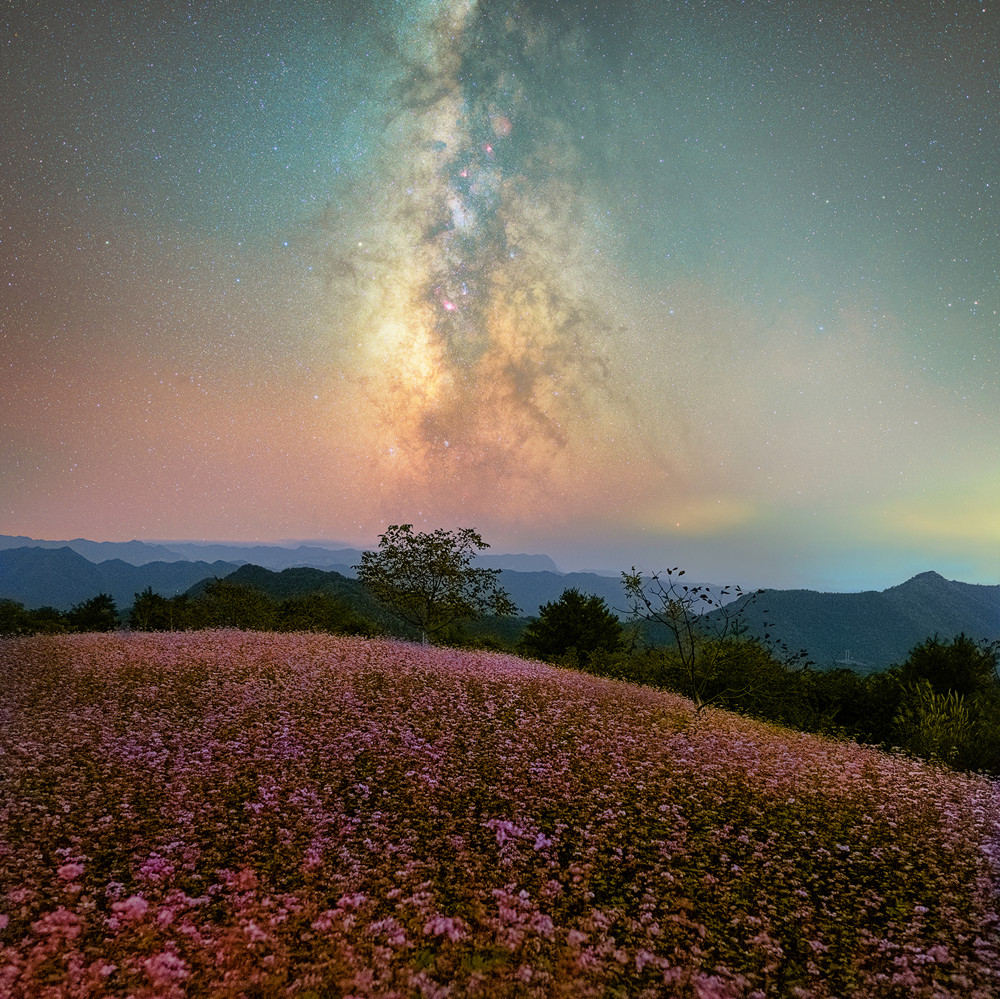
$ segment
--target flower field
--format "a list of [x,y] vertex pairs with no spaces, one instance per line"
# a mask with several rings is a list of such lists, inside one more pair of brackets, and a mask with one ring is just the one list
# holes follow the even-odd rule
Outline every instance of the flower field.
[[0,641],[0,996],[4,999],[362,997],[866,997],[994,997],[1000,994],[998,883],[1000,797],[993,784],[847,744],[801,736],[710,710],[697,718],[682,698],[499,655],[316,635],[225,632],[38,637]]

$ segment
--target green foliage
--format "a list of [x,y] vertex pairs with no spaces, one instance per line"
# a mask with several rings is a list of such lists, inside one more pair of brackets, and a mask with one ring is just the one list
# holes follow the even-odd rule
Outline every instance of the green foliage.
[[946,693],[937,693],[927,679],[922,679],[908,691],[894,723],[899,745],[918,756],[952,765],[960,765],[974,758],[975,727],[963,695],[951,690]]
[[180,630],[188,627],[190,616],[187,597],[168,598],[153,592],[150,586],[143,591],[135,594],[133,604],[128,617],[129,628],[141,631],[163,631]]
[[246,630],[273,630],[277,620],[275,603],[268,595],[257,589],[224,579],[217,579],[207,585],[199,601],[205,627],[236,628]]
[[281,631],[316,631],[340,634],[349,634],[371,636],[377,633],[375,626],[356,613],[340,599],[328,593],[314,592],[287,598],[279,602],[276,609],[276,628]]
[[114,598],[104,592],[94,597],[75,605],[65,616],[66,621],[71,630],[79,632],[98,632],[115,630],[119,625],[119,618]]
[[489,547],[477,532],[469,528],[452,531],[438,529],[431,533],[414,533],[410,524],[391,525],[380,537],[379,551],[364,551],[361,563],[355,567],[360,581],[375,599],[404,621],[418,630],[425,644],[428,637],[455,623],[490,613],[500,616],[516,614],[517,610],[499,583],[500,570],[471,566],[474,553]]
[[0,599],[0,637],[7,637],[17,635],[32,634],[31,618],[29,613],[20,602],[10,599]]
[[962,633],[950,642],[942,642],[937,635],[914,647],[900,671],[902,683],[913,686],[925,681],[936,694],[945,694],[951,692],[968,697],[980,691],[997,689],[998,644],[976,643]]
[[67,628],[66,616],[57,609],[49,605],[45,605],[39,608],[29,611],[31,632],[37,634],[57,634],[65,632]]
[[598,651],[613,652],[621,646],[624,633],[621,623],[602,598],[594,595],[584,596],[576,587],[564,590],[559,600],[543,604],[538,617],[527,626],[518,648],[527,654],[548,660],[576,651],[584,668],[591,654]]

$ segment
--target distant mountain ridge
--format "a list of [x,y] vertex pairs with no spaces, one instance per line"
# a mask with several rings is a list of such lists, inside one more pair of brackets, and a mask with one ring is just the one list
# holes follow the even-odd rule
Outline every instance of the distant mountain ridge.
[[154,562],[136,566],[119,559],[106,560],[95,564],[67,546],[55,548],[25,547],[0,550],[0,598],[13,599],[32,609],[47,605],[63,611],[100,593],[110,593],[120,610],[131,606],[135,594],[149,587],[168,598],[186,592],[194,583],[207,578],[227,576],[240,567],[234,563],[219,561],[213,563],[188,561]]
[[[166,597],[185,592],[207,580],[234,575],[235,581],[259,586],[280,597],[317,589],[341,590],[344,577],[353,580],[357,574],[351,565],[324,567],[295,565],[279,568],[229,561],[172,561],[132,565],[120,559],[109,559],[95,564],[68,546],[55,548],[29,547],[0,549],[0,598],[15,599],[30,608],[49,605],[63,611],[101,592],[111,593],[120,610],[130,606],[136,593],[148,587]],[[619,579],[587,573],[562,574],[552,571],[527,571],[501,568],[501,581],[524,616],[536,615],[542,603],[556,600],[569,586],[604,597],[613,610],[626,611],[624,592]],[[509,559],[516,564],[534,564],[540,558],[552,563],[544,556],[498,556],[494,559],[502,564]],[[292,592],[278,591],[294,582]],[[208,553],[217,553],[213,545]]]
[[[338,571],[349,576],[356,575],[353,566],[360,562],[363,551],[355,548],[335,548],[312,544],[302,544],[292,547],[280,545],[243,545],[224,543],[182,542],[96,542],[81,538],[61,541],[40,540],[22,536],[0,535],[0,551],[26,547],[50,549],[69,548],[95,564],[115,558],[138,567],[153,562],[211,562],[222,561],[240,564],[250,563],[274,570],[304,566]],[[559,571],[550,556],[538,554],[488,554],[477,557],[476,563],[485,567],[526,571]]]
[[755,599],[746,595],[729,608],[730,613],[740,607],[750,634],[759,636],[767,632],[785,642],[793,652],[803,647],[819,668],[830,668],[844,663],[848,652],[850,665],[859,671],[879,670],[905,661],[914,645],[936,634],[947,641],[962,633],[974,640],[1000,641],[1000,587],[947,580],[938,573],[929,570],[886,590],[855,593],[824,593],[808,590],[765,590]]
[[[327,549],[308,544],[297,547],[165,544],[91,542],[81,538],[66,544],[0,535],[0,598],[15,599],[29,608],[51,605],[62,611],[101,592],[110,593],[122,611],[131,605],[134,595],[148,587],[167,598],[187,591],[198,583],[216,577],[223,578],[245,567],[236,580],[253,580],[263,588],[278,587],[343,589],[344,577],[353,578],[362,552],[355,549]],[[765,590],[753,601],[746,595],[728,607],[729,613],[741,607],[750,634],[771,633],[794,651],[803,647],[819,668],[830,668],[847,659],[859,671],[880,670],[906,659],[912,647],[935,634],[948,640],[963,632],[974,640],[1000,641],[1000,587],[951,581],[931,570],[885,590],[856,593],[826,593],[810,590]],[[482,560],[480,564],[502,569],[502,583],[523,616],[535,616],[541,605],[557,599],[569,587],[604,598],[611,609],[625,615],[628,609],[620,578],[592,573],[559,573],[547,555],[497,555]],[[117,554],[96,562],[82,554],[80,548],[98,555]],[[290,569],[307,569],[313,572],[291,573],[276,581],[270,577]],[[272,563],[268,566],[242,557],[254,554]],[[339,560],[315,566],[307,559]],[[226,551],[233,558],[208,560]],[[197,552],[207,558],[189,560]]]

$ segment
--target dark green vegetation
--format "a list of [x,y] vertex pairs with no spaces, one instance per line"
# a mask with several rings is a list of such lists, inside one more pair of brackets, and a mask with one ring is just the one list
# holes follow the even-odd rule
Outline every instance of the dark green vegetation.
[[490,546],[470,527],[451,532],[441,528],[429,533],[414,533],[410,524],[391,525],[380,537],[378,551],[364,551],[360,564],[355,566],[361,584],[385,608],[419,631],[425,645],[429,637],[467,620],[474,620],[488,613],[501,617],[515,615],[517,609],[499,582],[500,570],[472,566],[473,556]]
[[577,657],[585,668],[595,652],[614,653],[623,646],[625,632],[617,616],[608,607],[604,599],[593,595],[586,596],[574,587],[565,590],[558,601],[549,602],[540,607],[538,617],[526,626],[518,650],[533,657],[545,659],[570,655]]
[[[805,731],[818,732],[903,750],[962,769],[1000,773],[1000,682],[996,676],[1000,643],[966,637],[931,637],[918,643],[893,667],[864,676],[853,669],[820,670],[789,653],[761,625],[767,621],[750,594],[719,608],[719,595],[678,587],[644,591],[651,602],[634,604],[639,615],[624,626],[603,599],[571,589],[541,607],[537,618],[486,616],[443,624],[434,637],[440,644],[514,651],[560,665],[685,694],[701,707],[710,704]],[[120,614],[109,594],[101,593],[62,612],[50,606],[29,610],[15,600],[0,600],[0,635],[110,630],[124,625],[136,630],[162,631],[230,627],[252,630],[316,631],[340,634],[385,635],[419,640],[421,631],[377,602],[358,580],[314,568],[293,568],[278,572],[247,564],[222,579],[204,580],[180,595],[166,597],[148,587],[136,595],[130,610]],[[783,622],[774,631],[783,638],[789,637]],[[664,581],[680,584],[680,572]]]

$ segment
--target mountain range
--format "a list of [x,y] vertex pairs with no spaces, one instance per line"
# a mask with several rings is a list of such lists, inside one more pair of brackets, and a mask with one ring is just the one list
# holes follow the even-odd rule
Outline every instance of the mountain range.
[[110,559],[94,563],[67,546],[52,548],[30,547],[0,549],[0,598],[14,599],[29,608],[48,606],[64,611],[100,593],[110,593],[120,609],[129,608],[136,594],[149,587],[166,597],[179,595],[198,582],[207,578],[227,576],[239,568],[239,563],[223,562],[160,561],[137,566],[120,559]]
[[760,636],[768,633],[784,642],[793,651],[803,648],[819,667],[847,665],[859,672],[868,672],[904,661],[914,646],[934,634],[947,641],[962,633],[975,641],[1000,641],[1000,585],[989,586],[949,580],[929,570],[887,590],[852,593],[824,593],[808,590],[763,590],[755,597],[747,594],[725,609],[730,615],[739,612],[749,634]]
[[[258,586],[279,598],[318,589],[343,593],[349,591],[362,551],[299,545],[294,548],[183,543],[101,543],[79,539],[64,543],[0,535],[0,598],[14,599],[33,609],[47,604],[63,611],[102,592],[110,594],[123,611],[146,586],[167,597],[187,592],[208,580],[236,574],[235,580]],[[935,634],[947,640],[962,632],[974,640],[1000,641],[1000,587],[946,580],[936,572],[925,572],[887,590],[856,593],[825,593],[809,590],[765,590],[732,602],[725,612],[739,612],[749,634],[777,636],[793,651],[802,648],[819,668],[830,668],[842,664],[864,673],[904,661],[914,645]],[[496,555],[481,559],[479,564],[501,569],[501,582],[523,615],[534,616],[542,604],[558,599],[567,587],[602,597],[623,618],[629,609],[619,578],[593,573],[560,573],[548,555]]]
[[[53,549],[68,548],[94,563],[115,559],[137,566],[158,562],[230,562],[239,565],[250,563],[274,570],[304,566],[337,570],[348,576],[356,575],[352,567],[360,562],[363,550],[347,547],[333,547],[314,544],[280,545],[243,545],[223,543],[172,541],[150,543],[134,540],[127,542],[96,542],[81,538],[60,541],[38,540],[23,536],[0,535],[0,551],[26,547]],[[543,571],[559,572],[550,556],[538,554],[479,555],[474,562],[484,567],[516,570],[524,572]]]
[[[290,557],[273,554],[271,561],[282,568],[273,568],[256,563],[229,561],[155,561],[136,566],[118,558],[93,563],[69,545],[57,547],[0,547],[0,598],[14,599],[31,608],[47,605],[63,611],[101,592],[111,594],[120,610],[132,605],[135,594],[149,587],[167,598],[188,591],[207,580],[236,574],[236,581],[259,586],[278,598],[317,589],[341,590],[343,581],[357,576],[352,565],[337,563],[333,566],[280,565]],[[620,579],[591,573],[560,573],[556,571],[527,571],[501,567],[501,582],[523,614],[536,615],[541,604],[558,599],[564,589],[571,587],[603,597],[612,608],[623,613],[627,610]],[[492,562],[523,564],[545,559],[541,564],[552,563],[546,556],[494,556]],[[361,552],[350,555],[356,563],[360,560]],[[213,547],[208,554],[218,554]]]

